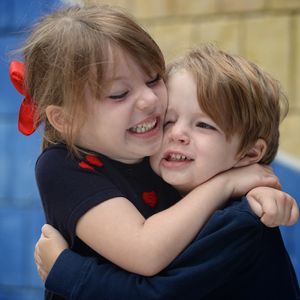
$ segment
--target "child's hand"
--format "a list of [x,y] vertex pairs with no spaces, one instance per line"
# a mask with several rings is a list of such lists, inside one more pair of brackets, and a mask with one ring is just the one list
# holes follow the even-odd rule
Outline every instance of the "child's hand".
[[278,177],[274,175],[273,171],[272,171],[271,167],[264,165],[257,164],[253,164],[248,166],[230,169],[230,170],[225,172],[220,176],[224,176],[227,182],[226,185],[230,197],[240,197],[245,195],[251,190],[257,187],[262,187],[262,186],[275,188],[277,189],[281,189],[281,186]]
[[247,198],[250,206],[256,215],[257,214],[259,216],[262,223],[269,227],[273,227],[281,225],[289,226],[294,224],[298,221],[299,215],[299,209],[295,200],[290,195],[286,193],[272,188],[264,187],[257,187],[252,190],[247,194]]
[[53,227],[51,225],[45,224],[42,228],[42,232],[40,238],[36,244],[34,256],[37,269],[42,280],[46,281],[48,275],[54,263],[63,250],[68,249],[68,244],[59,232]]

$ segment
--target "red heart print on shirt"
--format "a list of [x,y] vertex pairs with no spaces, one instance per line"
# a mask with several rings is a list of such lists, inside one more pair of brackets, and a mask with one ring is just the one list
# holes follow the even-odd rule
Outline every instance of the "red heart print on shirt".
[[142,196],[144,203],[153,208],[157,205],[158,199],[158,198],[155,192],[153,191],[149,192],[143,192]]

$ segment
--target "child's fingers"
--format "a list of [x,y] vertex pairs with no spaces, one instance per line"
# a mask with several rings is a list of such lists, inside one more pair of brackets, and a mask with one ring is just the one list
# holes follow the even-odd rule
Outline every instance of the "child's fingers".
[[39,265],[37,265],[37,268],[39,275],[44,282],[45,282],[46,279],[48,275],[48,272],[45,272],[41,266]]
[[299,209],[295,200],[293,198],[293,202],[292,209],[289,221],[289,224],[287,225],[294,225],[299,219]]
[[282,192],[281,196],[277,200],[278,211],[281,212],[281,219],[277,218],[278,224],[279,225],[283,225],[288,226],[292,225],[296,223],[299,217],[299,212],[297,204],[294,198],[289,195],[289,194]]
[[34,259],[38,273],[42,280],[45,281],[47,274],[42,267],[42,262],[39,253],[40,249],[39,248],[39,244],[42,238],[43,238],[43,234],[41,234],[41,236],[39,240],[36,244],[34,254]]
[[251,191],[247,194],[247,198],[250,206],[255,213],[261,218],[262,223],[269,227],[273,227],[283,225],[287,226],[295,224],[299,218],[299,210],[295,199],[288,194],[284,192],[272,189],[265,187],[260,187],[262,188],[257,188]]
[[247,198],[249,205],[253,211],[258,217],[262,217],[263,214],[263,210],[261,204],[258,202],[256,200],[254,196],[248,194],[247,197]]
[[39,255],[37,251],[35,251],[34,258],[36,264],[38,267],[41,263],[41,260]]
[[275,218],[274,219],[274,226],[285,225],[287,225],[288,221],[289,221],[291,212],[292,204],[292,198],[286,193],[282,192],[278,192],[277,198],[274,199],[275,204],[276,202],[277,208],[277,214]]
[[281,190],[282,188],[281,184],[278,178],[279,177],[273,176],[271,176],[273,181],[274,181],[274,185],[272,187],[278,190]]
[[41,230],[43,235],[45,236],[43,237],[49,238],[57,236],[55,235],[60,235],[60,233],[52,226],[48,224],[45,224],[43,225]]
[[284,193],[282,201],[282,205],[283,205],[282,209],[284,212],[284,219],[283,219],[281,224],[287,226],[292,225],[291,220],[292,211],[294,199],[289,195],[285,193]]
[[265,224],[265,225],[269,227],[273,227],[278,226],[278,225],[283,218],[283,211],[278,209],[277,202],[272,198],[270,198],[270,201],[264,201],[262,209],[263,210],[263,214],[261,218],[261,222]]
[[297,205],[295,199],[285,192],[281,192],[281,194],[277,193],[277,197],[268,202],[264,203],[263,211],[266,212],[262,218],[261,221],[268,226],[271,227],[283,225],[288,226],[292,225],[296,223],[299,217],[299,210]]
[[284,218],[284,214],[283,210],[279,210],[276,202],[272,197],[266,201],[260,201],[259,196],[260,195],[254,193],[250,195],[248,194],[247,196],[248,202],[250,206],[253,211],[260,219],[262,223],[269,227],[273,227],[277,226],[283,223],[281,223]]

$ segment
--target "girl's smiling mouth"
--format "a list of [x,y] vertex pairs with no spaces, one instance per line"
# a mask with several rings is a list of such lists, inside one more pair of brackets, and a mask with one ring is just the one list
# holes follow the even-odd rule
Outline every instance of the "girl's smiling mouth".
[[130,128],[129,130],[136,133],[143,133],[152,129],[156,126],[157,122],[157,120],[155,119],[153,120],[148,122],[144,122],[135,126]]
[[156,132],[160,130],[160,117],[156,116],[157,117],[151,117],[145,120],[140,123],[129,128],[128,131],[132,134],[139,135],[150,134],[156,134]]

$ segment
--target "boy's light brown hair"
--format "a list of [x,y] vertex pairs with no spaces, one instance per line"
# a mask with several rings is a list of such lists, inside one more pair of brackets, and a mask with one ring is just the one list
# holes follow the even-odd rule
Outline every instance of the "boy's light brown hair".
[[280,122],[286,115],[288,111],[288,101],[281,89],[279,82],[253,63],[248,61],[242,57],[237,55],[231,55],[222,51],[211,45],[206,45],[201,48],[192,50],[183,57],[168,66],[168,75],[181,69],[187,70],[194,76],[197,87],[197,96],[200,107],[224,132],[229,140],[233,134],[237,134],[242,138],[238,155],[242,155],[253,146],[257,139],[261,138],[267,143],[267,151],[259,163],[269,164],[274,159],[278,149],[279,139],[279,126]]
[[[38,106],[38,117],[37,122],[45,122],[43,148],[53,143],[65,142],[73,152],[78,155],[78,150],[74,144],[74,139],[83,121],[86,117],[84,95],[86,87],[90,88],[91,94],[99,99],[107,85],[107,77],[113,74],[107,74],[108,63],[112,63],[115,69],[118,65],[118,51],[123,51],[130,56],[147,74],[151,75],[155,72],[163,77],[165,73],[165,63],[161,51],[149,34],[145,31],[127,14],[119,9],[104,5],[84,7],[74,6],[60,10],[42,18],[35,26],[32,33],[21,50],[24,54],[25,66],[25,87]],[[68,117],[68,131],[64,137],[51,126],[46,117],[45,110],[48,105],[55,105],[64,107]]]

